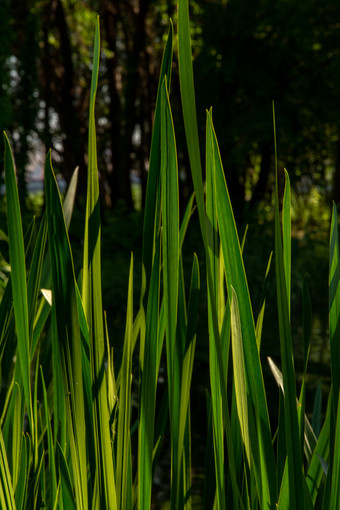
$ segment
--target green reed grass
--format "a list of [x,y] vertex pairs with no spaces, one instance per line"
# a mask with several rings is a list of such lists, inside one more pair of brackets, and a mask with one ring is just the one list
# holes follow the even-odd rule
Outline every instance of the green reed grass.
[[[144,219],[142,261],[131,259],[127,293],[126,324],[122,358],[118,366],[108,333],[101,288],[101,231],[95,121],[95,107],[100,53],[99,20],[95,32],[89,120],[87,197],[82,271],[76,276],[68,232],[76,191],[77,171],[73,177],[67,194],[62,204],[49,152],[45,164],[45,211],[38,230],[34,221],[23,234],[13,157],[8,139],[4,134],[7,219],[7,233],[0,237],[8,243],[11,271],[0,305],[1,414],[0,419],[0,507],[8,509],[150,509],[154,495],[153,480],[164,438],[168,434],[171,463],[167,474],[171,508],[246,509],[335,509],[340,507],[340,419],[339,414],[340,316],[340,270],[337,210],[334,205],[330,231],[329,322],[332,383],[325,417],[321,417],[321,390],[319,385],[311,423],[307,417],[305,399],[312,317],[307,278],[303,287],[303,329],[304,363],[301,388],[297,387],[290,316],[291,298],[291,190],[287,171],[282,210],[279,203],[277,164],[275,171],[275,244],[274,251],[281,358],[281,369],[269,358],[270,368],[277,383],[280,402],[277,431],[271,428],[261,355],[261,338],[266,306],[266,283],[273,254],[269,253],[258,317],[254,316],[243,259],[244,239],[240,242],[228,190],[228,168],[224,172],[211,110],[206,112],[205,187],[203,181],[196,111],[187,0],[178,0],[178,62],[184,124],[194,190],[180,222],[176,137],[171,108],[171,73],[174,36],[172,22],[164,52],[157,94]],[[194,503],[191,453],[197,446],[191,434],[191,382],[194,367],[199,300],[207,300],[207,313],[210,386],[199,411],[209,430],[206,439],[206,462],[199,468],[205,480],[201,503]],[[194,252],[191,275],[185,275],[181,250],[196,202],[205,256],[207,295],[200,295],[201,284],[198,258]],[[133,267],[142,264],[142,288],[137,314],[133,305]],[[167,387],[161,399],[159,377],[163,354],[166,360]],[[132,398],[138,401],[138,420],[132,424]],[[132,376],[133,359],[139,362],[139,374]],[[138,391],[133,390],[132,377],[138,380]],[[274,114],[274,149],[277,162]]]

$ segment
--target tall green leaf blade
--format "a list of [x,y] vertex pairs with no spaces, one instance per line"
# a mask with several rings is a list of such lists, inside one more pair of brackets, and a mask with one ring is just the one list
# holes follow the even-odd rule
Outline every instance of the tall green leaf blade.
[[[41,298],[35,309],[35,313],[30,315],[30,319],[33,319],[33,330],[31,346],[31,359],[34,353],[46,322],[51,310],[51,304],[45,299]],[[39,256],[39,263],[37,268],[41,277],[34,278],[32,272],[32,266],[30,269],[29,279],[32,279],[33,289],[35,289],[37,284],[39,284],[39,289],[43,295],[51,287],[51,276],[50,257],[47,249],[47,251],[42,268],[40,265],[41,261]],[[66,226],[69,228],[73,210],[76,192],[78,173],[78,168],[76,168],[72,176],[63,204],[63,208]],[[35,251],[40,254],[44,253],[41,246],[40,248],[38,240],[35,247]],[[42,229],[43,225],[48,223],[43,219],[40,229]],[[28,296],[31,295],[29,288],[28,289]]]
[[[193,367],[196,342],[196,335],[198,311],[198,296],[200,285],[198,260],[196,254],[194,254],[192,269],[190,288],[188,312],[186,328],[184,329],[185,333],[185,340],[182,373],[180,399],[179,424],[178,437],[177,472],[177,486],[180,487],[181,465],[183,461],[184,480],[184,491],[183,498],[184,502],[186,492],[185,488],[187,485],[185,482],[188,478],[186,475],[185,465],[186,463],[190,465],[189,452],[186,451],[186,438],[189,442],[190,436],[189,430],[190,416],[190,408],[189,403],[191,382]],[[180,499],[178,495],[177,502],[177,507]]]
[[329,328],[331,367],[332,384],[331,393],[332,393],[330,417],[330,452],[328,472],[323,503],[325,510],[331,508],[330,503],[333,496],[331,492],[333,483],[333,467],[337,472],[337,460],[335,456],[335,444],[337,435],[338,411],[338,406],[340,386],[339,366],[340,356],[340,264],[337,211],[335,204],[333,202],[333,208],[331,221],[330,238],[329,269]]
[[286,283],[288,305],[289,315],[290,316],[291,274],[291,205],[290,207],[291,202],[290,181],[288,172],[284,169],[285,175],[285,185],[283,201],[282,216],[283,249],[284,263],[284,267]]
[[77,467],[73,466],[74,473],[79,472],[82,489],[78,504],[82,507],[87,508],[87,472],[86,439],[83,380],[82,355],[82,344],[78,314],[77,295],[77,288],[70,245],[60,197],[55,177],[52,168],[50,154],[47,155],[45,167],[45,187],[48,230],[53,286],[53,305],[55,312],[56,323],[55,330],[58,336],[58,342],[63,369],[63,376],[65,380],[65,390],[70,391],[70,404],[72,408],[72,422],[67,425],[74,430],[77,452]]
[[332,392],[328,402],[325,419],[315,448],[308,468],[306,480],[313,504],[315,504],[318,494],[323,476],[327,473],[324,472],[324,466],[328,463],[330,452],[330,425],[332,401]]
[[100,39],[99,32],[99,17],[96,26],[90,100],[88,153],[87,199],[86,208],[83,268],[82,297],[86,318],[89,328],[90,357],[92,373],[93,392],[95,396],[93,407],[96,453],[96,464],[97,474],[94,483],[99,491],[100,505],[108,510],[117,508],[110,429],[110,420],[108,404],[106,377],[104,365],[105,359],[105,344],[103,316],[101,280],[101,228],[96,140],[95,117],[95,102],[98,80]]
[[[46,501],[46,494],[45,473],[42,468],[45,460],[44,451],[40,446],[39,456],[40,456],[37,466],[36,470],[33,472],[35,476],[30,476],[28,480],[28,487],[26,501],[25,499],[26,508],[39,508],[43,505],[42,501]],[[30,456],[31,444],[30,438],[27,434],[26,439],[27,446],[28,456]]]
[[[32,260],[30,267],[27,287],[29,318],[29,323],[30,339],[33,335],[33,329],[36,318],[36,313],[37,303],[40,287],[40,283],[42,271],[46,248],[47,236],[47,226],[46,215],[44,214],[39,230],[33,253]],[[33,344],[32,341],[31,350],[31,358],[33,354],[32,350]]]
[[[71,180],[66,193],[65,198],[63,202],[63,209],[65,221],[68,230],[70,225],[75,200],[78,175],[78,168],[76,168],[72,175]],[[41,287],[45,289],[50,288],[51,284],[51,275],[50,258],[47,252],[42,271],[41,280]]]
[[4,350],[6,346],[7,341],[10,334],[10,331],[13,326],[13,312],[12,289],[11,278],[9,277],[1,300],[0,305],[0,355],[2,360]]
[[[35,375],[34,382],[33,405],[33,410],[35,423],[39,423],[39,416],[41,419],[41,413],[38,413],[38,385],[40,368],[40,352],[39,349],[36,358]],[[34,458],[33,464],[35,473],[37,471],[39,462],[39,427],[35,427],[35,437],[33,443],[36,447],[33,452]],[[29,448],[29,436],[26,436],[26,454],[29,462],[30,461]],[[28,472],[29,467],[27,467]]]
[[154,427],[158,370],[159,365],[158,360],[158,344],[157,340],[159,333],[160,283],[160,264],[161,238],[159,234],[152,269],[146,316],[146,323],[145,344],[141,370],[141,394],[139,424],[138,455],[138,507],[140,510],[149,509],[151,505],[152,471],[152,461],[154,441]]
[[76,167],[72,175],[63,203],[63,209],[65,220],[66,225],[68,230],[70,225],[74,206],[76,195],[77,186],[78,180],[79,167]]
[[72,488],[72,484],[68,466],[65,457],[63,450],[61,448],[59,443],[57,443],[57,455],[59,467],[61,484],[61,496],[63,501],[64,509],[67,510],[76,510],[74,495]]
[[289,510],[290,508],[290,503],[289,482],[288,472],[287,457],[286,460],[283,473],[281,486],[280,488],[278,505],[277,506],[278,510]]
[[180,86],[183,115],[187,144],[194,187],[203,239],[206,240],[206,231],[204,203],[202,175],[200,151],[197,122],[193,72],[190,36],[189,9],[189,4],[188,0],[178,0],[178,55]]
[[179,209],[178,176],[176,143],[170,104],[167,87],[167,80],[165,76],[162,84],[161,93],[161,183],[163,240],[163,279],[164,291],[163,295],[166,333],[167,366],[169,386],[169,403],[172,458],[172,478],[171,482],[172,490],[172,505],[175,505],[177,495],[176,478],[178,431],[178,421],[179,417],[178,406],[180,392],[179,365],[179,352],[176,348],[176,338],[178,303],[179,275]]
[[236,401],[242,437],[249,466],[251,468],[251,451],[248,416],[248,408],[245,370],[243,348],[242,334],[237,297],[235,290],[231,287],[232,294],[231,303],[231,328],[232,350],[234,380]]
[[206,206],[207,228],[207,260],[212,276],[211,280],[212,284],[209,287],[209,274],[207,283],[208,293],[208,316],[209,338],[209,367],[211,391],[213,434],[216,482],[216,495],[218,504],[220,508],[225,508],[226,501],[225,490],[224,461],[224,443],[223,414],[221,402],[226,368],[221,365],[222,359],[222,350],[219,327],[220,323],[218,312],[214,314],[214,303],[220,311],[221,305],[219,298],[219,293],[220,289],[218,284],[220,279],[219,248],[216,196],[216,189],[214,175],[214,166],[215,162],[214,158],[213,143],[208,114],[207,116],[206,139]]
[[14,493],[15,493],[18,481],[18,476],[20,463],[21,447],[22,438],[21,437],[26,408],[24,399],[22,398],[23,394],[22,379],[21,380],[20,364],[16,363],[14,367],[14,371],[12,375],[13,387],[11,382],[6,398],[5,407],[7,407],[2,429],[4,442],[6,448],[8,461],[11,471],[12,482]]
[[[188,0],[178,0],[178,47],[179,75],[181,94],[183,114],[188,150],[200,224],[205,249],[207,278],[207,284],[210,297],[211,321],[210,321],[213,334],[209,336],[221,354],[221,349],[219,337],[218,318],[214,289],[213,276],[209,255],[207,227],[204,205],[204,199],[200,153],[196,114],[193,73],[190,38],[189,11]],[[224,381],[222,361],[222,356],[216,356],[216,374],[217,380]],[[226,392],[223,385],[222,389],[223,413],[225,414],[226,428],[229,428]],[[228,453],[230,456],[230,463],[232,467],[234,466],[233,459],[231,436],[227,431]],[[232,480],[234,485],[236,498],[234,501],[235,509],[238,501],[235,473],[231,468]],[[221,429],[220,425],[216,424],[217,430]]]
[[273,509],[277,496],[274,456],[271,440],[270,426],[261,365],[257,346],[254,321],[248,288],[239,240],[225,178],[216,137],[212,123],[211,113],[208,112],[208,123],[213,134],[213,144],[217,202],[217,214],[224,259],[227,283],[234,288],[238,298],[242,334],[244,345],[244,355],[247,379],[247,385],[254,408],[256,424],[258,428],[257,433],[259,454],[258,458],[262,465],[257,466],[257,471],[261,477],[261,482],[259,488],[261,504]]
[[17,487],[15,491],[15,497],[16,509],[20,510],[25,508],[25,499],[27,491],[28,479],[28,463],[29,465],[27,442],[26,438],[23,435],[23,440],[21,444],[21,462],[19,475],[18,480]]
[[[79,455],[79,440],[78,438],[79,434],[76,426],[73,424],[71,407],[72,401],[72,397],[74,394],[74,390],[72,382],[71,380],[69,388],[65,382],[67,394],[71,395],[71,399],[65,399],[65,412],[68,426],[67,431],[67,443],[70,460],[70,464],[72,467],[72,474],[75,497],[74,498],[78,509],[85,509],[84,502],[87,502],[87,488],[84,484],[84,480],[82,470],[86,471],[87,465],[80,466],[79,463],[80,458]],[[67,363],[70,364],[70,353],[67,356]],[[84,489],[85,494],[82,493]]]
[[330,509],[340,508],[340,400],[339,398],[338,403],[337,417],[336,424],[335,433],[334,450],[332,470],[331,497],[330,500]]
[[[306,457],[308,464],[310,461],[312,456],[317,445],[317,440],[315,434],[306,414],[301,412],[302,416],[304,420],[304,433],[303,444]],[[272,359],[268,356],[268,360],[270,368],[278,385],[282,392],[283,396],[285,392],[284,389],[283,378],[282,373]],[[285,426],[283,422],[279,427],[279,433],[280,435],[285,428]],[[300,403],[297,398],[296,403],[298,409],[300,407]],[[286,455],[283,456],[286,457]]]
[[179,235],[179,242],[180,250],[181,252],[182,248],[189,223],[191,217],[194,209],[193,204],[195,196],[193,192],[186,206],[185,212],[182,220]]
[[177,318],[179,255],[179,217],[178,184],[177,154],[173,124],[167,86],[166,77],[163,81],[161,92],[161,104],[162,108],[161,123],[161,163],[162,197],[163,252],[164,266],[163,272],[164,286],[165,318],[168,355],[168,366],[170,386],[171,392],[171,383],[173,378],[175,354],[176,330]]
[[283,371],[283,382],[285,390],[285,397],[284,401],[285,415],[286,443],[288,459],[289,490],[290,500],[290,508],[302,508],[297,504],[302,504],[302,478],[301,453],[299,434],[298,419],[296,405],[296,396],[295,381],[291,364],[291,347],[289,342],[290,336],[288,307],[285,288],[283,266],[281,266],[281,272],[278,285],[278,297],[280,320],[281,355]]
[[340,259],[339,250],[338,227],[337,210],[334,202],[331,222],[330,243],[329,268],[329,329],[331,356],[332,384],[333,383],[334,402],[336,406],[339,397],[340,381],[340,373],[339,369],[340,363]]
[[133,256],[131,253],[128,293],[125,334],[122,363],[120,371],[121,373],[121,378],[119,394],[119,407],[117,437],[117,461],[116,465],[117,503],[118,508],[132,508],[132,489],[131,456],[130,424],[131,390],[132,359],[133,315]]
[[235,509],[242,508],[242,501],[237,479],[238,471],[237,444],[234,443],[234,432],[232,418],[229,413],[229,405],[227,395],[227,371],[229,355],[230,335],[230,302],[225,300],[224,292],[225,268],[222,253],[222,249],[218,250],[218,244],[216,234],[218,230],[217,201],[217,194],[215,174],[216,158],[216,152],[214,148],[214,136],[211,119],[211,112],[207,112],[206,168],[207,172],[207,198],[206,202],[207,216],[206,254],[207,270],[209,335],[210,373],[212,398],[214,447],[217,490],[215,504],[224,509],[226,504],[224,466],[223,432],[223,426],[225,427],[226,439],[226,448],[228,456],[229,478],[232,489],[232,496],[228,500],[232,501]]
[[[286,265],[285,267],[284,250],[279,213],[278,184],[277,163],[276,164],[275,207],[275,260],[277,291],[277,301],[279,321],[279,327],[281,354],[283,381],[285,392],[284,402],[285,420],[286,444],[288,461],[287,465],[289,482],[289,486],[290,508],[293,510],[302,508],[304,504],[304,494],[302,468],[302,461],[299,432],[297,411],[296,404],[296,392],[292,342],[290,324],[289,301],[286,282],[290,280],[290,261],[286,260]],[[277,162],[276,147],[275,115],[273,110],[274,126],[275,154],[275,159]],[[286,201],[285,207],[291,207]],[[288,240],[284,238],[285,243]]]
[[93,405],[92,407],[93,398],[90,358],[89,335],[89,331],[81,298],[78,286],[76,285],[77,310],[78,314],[79,325],[81,333],[81,360],[83,376],[84,400],[84,408],[86,424],[86,440],[88,448],[88,453],[89,457],[88,459],[90,470],[90,476],[94,480],[96,469],[95,463],[96,455],[94,440],[95,435],[94,432]]
[[22,429],[24,418],[24,409],[21,392],[19,384],[15,381],[11,400],[12,398],[13,404],[13,420],[11,424],[12,426],[12,480],[14,492],[16,492],[19,476],[22,459],[21,460],[23,438]]
[[7,136],[4,132],[5,154],[5,174],[7,205],[7,213],[9,248],[9,253],[11,268],[11,279],[15,320],[18,345],[19,360],[24,391],[30,425],[32,432],[34,428],[30,376],[30,349],[29,326],[27,294],[24,242],[18,192],[17,188],[13,157]]
[[0,502],[1,508],[11,510],[15,510],[16,507],[15,502],[13,489],[11,477],[7,457],[6,450],[3,438],[2,430],[0,427]]
[[160,226],[160,191],[159,187],[160,181],[161,151],[160,152],[161,140],[161,87],[165,76],[167,76],[168,86],[170,89],[171,72],[173,49],[173,26],[171,21],[166,45],[164,51],[162,61],[157,94],[150,152],[148,179],[146,192],[145,205],[143,235],[143,256],[142,256],[146,279],[148,286],[150,281],[152,268],[152,262],[156,248],[155,244]]
[[303,307],[302,314],[303,329],[304,351],[304,361],[305,371],[307,370],[307,366],[309,354],[312,326],[312,310],[310,297],[308,287],[308,275],[305,275],[303,283],[303,292],[302,309]]
[[42,367],[40,367],[41,377],[42,382],[44,399],[45,415],[47,431],[48,451],[49,477],[49,481],[51,485],[50,498],[50,507],[53,508],[53,503],[56,499],[57,493],[57,478],[56,469],[55,454],[52,435],[52,430],[50,420],[50,415],[48,405],[48,401],[46,388],[43,373]]
[[276,488],[274,454],[271,442],[271,437],[269,419],[261,366],[256,340],[254,320],[240,246],[233,213],[223,170],[216,137],[212,123],[211,113],[209,121],[213,135],[213,148],[215,155],[215,171],[217,202],[217,214],[220,232],[227,281],[228,285],[232,285],[238,297],[242,334],[244,345],[244,355],[247,378],[247,383],[254,408],[256,423],[258,428],[257,433],[260,465],[256,467],[261,475],[260,496],[261,504],[274,508],[277,492]]
[[256,325],[256,334],[257,344],[259,352],[260,352],[262,332],[262,329],[264,316],[266,300],[266,290],[268,278],[269,271],[270,269],[273,252],[271,252],[269,258],[266,270],[264,282],[260,305],[260,310],[257,318]]

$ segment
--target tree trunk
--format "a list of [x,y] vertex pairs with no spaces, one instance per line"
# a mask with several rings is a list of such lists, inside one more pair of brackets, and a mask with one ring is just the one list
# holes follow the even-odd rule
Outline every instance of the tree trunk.
[[29,2],[23,1],[18,4],[16,8],[20,11],[20,18],[25,21],[25,26],[18,26],[20,46],[18,58],[18,73],[20,77],[18,85],[18,96],[20,99],[20,105],[15,112],[15,131],[19,134],[19,138],[14,147],[18,184],[18,192],[22,210],[25,211],[26,207],[27,186],[26,181],[26,170],[30,160],[30,152],[32,149],[29,138],[31,133],[35,130],[35,126],[37,111],[37,101],[35,95],[35,91],[37,79],[36,70],[36,60],[38,53],[38,44],[36,36],[36,19],[30,8]]
[[70,37],[63,5],[61,0],[57,0],[55,10],[55,18],[60,40],[60,49],[62,70],[61,89],[61,95],[59,105],[59,120],[61,129],[65,136],[63,143],[63,175],[68,183],[76,166],[79,166],[79,188],[84,191],[86,188],[86,178],[85,151],[84,134],[81,129],[81,125],[78,112],[75,106],[74,73],[71,48]]
[[132,207],[132,199],[129,173],[132,166],[132,159],[131,157],[133,150],[132,136],[137,122],[137,114],[136,101],[138,90],[138,84],[141,78],[140,74],[141,56],[145,47],[146,32],[145,31],[145,24],[146,16],[149,4],[149,0],[140,0],[138,12],[136,14],[132,8],[125,14],[129,14],[130,22],[134,35],[132,45],[128,43],[128,35],[129,27],[126,23],[124,28],[127,42],[126,47],[129,51],[127,62],[127,71],[125,93],[125,105],[124,118],[125,120],[122,161],[125,169],[124,182],[124,192],[128,205]]
[[116,48],[117,32],[117,22],[118,14],[113,2],[111,5],[106,1],[101,18],[102,18],[107,41],[111,56],[105,60],[108,79],[109,95],[110,99],[109,110],[109,118],[111,127],[110,132],[111,158],[111,169],[107,176],[107,180],[111,191],[111,205],[114,207],[120,197],[120,191],[122,187],[121,180],[120,155],[121,131],[121,107],[119,94],[117,88],[117,80],[116,76],[117,70],[117,52]]

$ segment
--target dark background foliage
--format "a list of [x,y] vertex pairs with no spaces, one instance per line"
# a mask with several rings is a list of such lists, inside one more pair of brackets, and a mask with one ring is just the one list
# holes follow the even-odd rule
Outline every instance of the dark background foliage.
[[[41,166],[44,153],[51,146],[58,170],[68,182],[75,166],[80,165],[80,190],[84,189],[86,178],[87,125],[92,41],[96,14],[100,14],[102,45],[99,92],[97,101],[98,149],[102,189],[108,207],[115,207],[121,200],[130,209],[134,207],[131,191],[131,177],[141,183],[144,198],[153,115],[162,50],[170,16],[176,22],[176,2],[160,0],[2,0],[0,7],[0,107],[0,127],[10,134],[14,147],[22,204],[26,193],[25,174],[28,168]],[[258,0],[190,1],[197,106],[200,119],[203,155],[204,148],[205,109],[213,106],[214,120],[233,202],[240,218],[257,209],[262,200],[271,197],[273,167],[272,100],[275,99],[280,163],[288,168],[295,190],[306,198],[315,185],[338,203],[340,199],[340,4],[336,1],[309,0],[305,2]],[[179,104],[176,58],[172,91],[180,165],[183,198],[189,193],[191,186]]]

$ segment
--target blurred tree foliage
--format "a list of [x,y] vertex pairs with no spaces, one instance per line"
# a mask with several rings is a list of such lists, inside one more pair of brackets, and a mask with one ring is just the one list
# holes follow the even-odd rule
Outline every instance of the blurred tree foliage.
[[[68,181],[75,166],[80,165],[81,184],[86,182],[86,141],[92,42],[96,15],[100,14],[102,45],[99,93],[97,103],[98,135],[98,152],[102,184],[109,204],[114,205],[122,198],[128,207],[132,207],[130,172],[140,178],[145,190],[152,122],[163,43],[170,17],[176,22],[176,0],[1,0],[0,5],[0,69],[2,86],[0,90],[0,123],[12,136],[18,169],[26,169],[30,154],[37,147],[52,148],[58,169]],[[307,0],[301,3],[290,0],[197,0],[190,2],[197,103],[202,129],[202,154],[204,147],[205,108],[213,107],[215,125],[232,197],[240,212],[245,202],[252,210],[270,191],[273,157],[272,98],[276,106],[279,155],[290,173],[292,182],[306,196],[313,185],[329,186],[336,202],[340,202],[340,5],[339,0]],[[172,94],[181,165],[182,190],[191,189],[180,114],[177,66],[175,60]],[[25,192],[23,171],[21,189]]]
[[307,193],[314,183],[321,187],[326,185],[327,169],[333,169],[333,198],[340,203],[339,133],[340,123],[340,3],[336,1],[310,0],[298,3],[292,0],[230,0],[222,7],[215,2],[210,3],[202,18],[202,36],[204,43],[196,60],[196,82],[200,105],[209,106],[212,101],[215,107],[214,116],[231,194],[235,201],[243,199],[251,187],[250,206],[254,205],[264,197],[273,167],[273,148],[272,107],[271,100],[275,100],[279,157],[289,171],[291,178],[301,193]]
[[[10,23],[9,7],[8,2],[5,1],[0,3],[0,86],[0,126],[7,127],[11,124],[12,115],[11,114],[10,88],[9,57],[11,50],[11,39],[12,33]],[[0,145],[1,152],[0,157],[0,170],[2,169],[3,163],[3,150],[2,139]],[[0,184],[2,183],[3,177],[1,171],[0,174]]]

